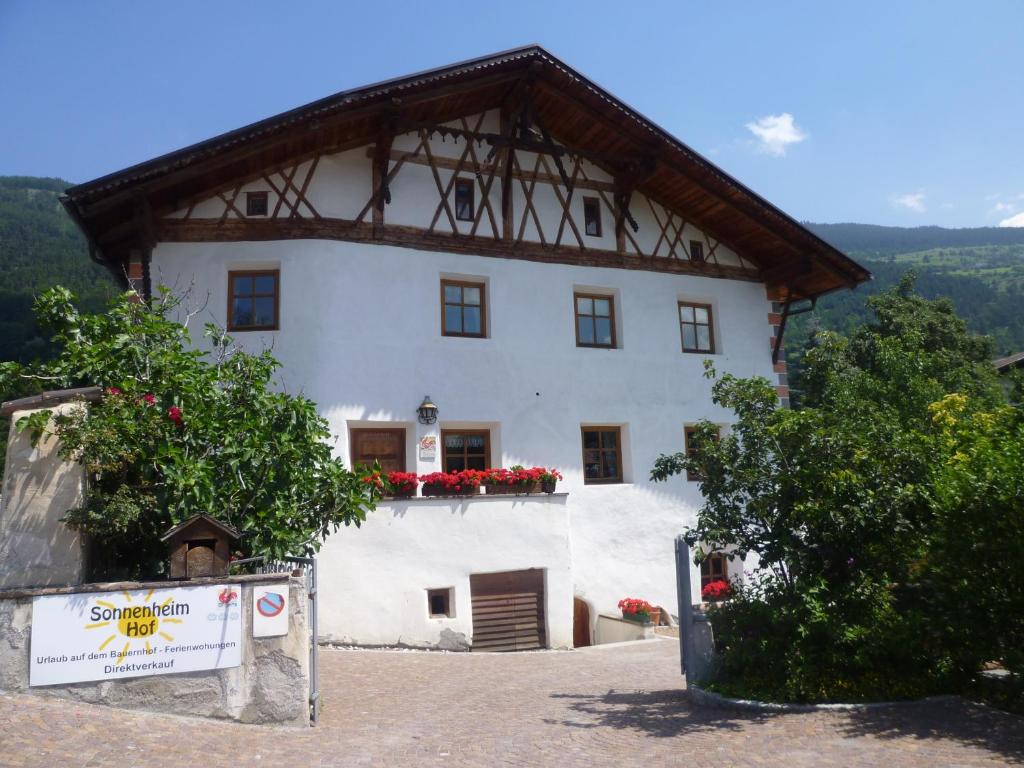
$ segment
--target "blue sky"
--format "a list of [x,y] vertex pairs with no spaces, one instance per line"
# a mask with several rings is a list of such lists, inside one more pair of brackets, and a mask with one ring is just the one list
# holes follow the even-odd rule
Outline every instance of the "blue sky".
[[344,89],[529,43],[539,43],[800,220],[908,225],[980,226],[1024,216],[1024,1],[949,2],[942,0],[717,2],[690,0],[663,3],[585,2],[289,2],[209,0],[164,2],[51,2],[47,0],[0,0],[0,174],[59,176],[78,183]]

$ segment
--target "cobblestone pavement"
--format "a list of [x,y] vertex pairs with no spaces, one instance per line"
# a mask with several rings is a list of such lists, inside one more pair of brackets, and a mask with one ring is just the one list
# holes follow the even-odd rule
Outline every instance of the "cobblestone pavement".
[[322,651],[324,706],[321,726],[307,730],[248,726],[158,715],[69,702],[36,695],[0,695],[0,766],[126,766],[205,768],[224,766],[582,766],[774,766],[986,766],[1024,763],[1024,719],[958,701],[929,702],[851,713],[762,714],[690,707],[682,689],[675,641],[663,640],[578,651],[502,655],[332,650]]

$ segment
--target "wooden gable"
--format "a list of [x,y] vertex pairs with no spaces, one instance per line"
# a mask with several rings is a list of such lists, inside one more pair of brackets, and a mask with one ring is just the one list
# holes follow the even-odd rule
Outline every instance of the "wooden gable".
[[[142,259],[158,241],[262,240],[303,237],[378,242],[411,247],[544,261],[687,273],[764,281],[774,299],[810,298],[869,279],[867,271],[649,121],[540,48],[530,47],[345,92],[69,190],[63,202],[88,235],[93,256],[122,276],[130,259]],[[325,211],[314,197],[316,180],[325,165],[345,156],[363,157],[366,171],[361,204],[346,211]],[[405,175],[421,170],[432,175],[438,199],[431,220],[404,224],[388,208]],[[473,179],[478,202],[472,221],[458,222],[450,203],[453,179],[461,174]],[[610,237],[596,246],[581,235],[583,194],[593,197],[606,218]],[[244,214],[244,191],[255,183],[270,200],[266,215],[256,219]],[[545,227],[533,201],[538,194],[548,195],[560,221]],[[462,144],[451,155],[436,152],[437,137]],[[700,242],[700,260],[690,256],[692,242]]]

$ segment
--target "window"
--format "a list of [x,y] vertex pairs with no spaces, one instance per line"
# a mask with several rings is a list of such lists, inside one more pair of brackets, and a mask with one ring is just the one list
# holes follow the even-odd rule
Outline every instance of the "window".
[[442,430],[442,459],[443,471],[452,472],[468,469],[483,470],[489,467],[490,457],[489,432],[485,430]]
[[266,216],[268,213],[268,193],[264,191],[262,192],[248,192],[246,195],[246,212],[247,216]]
[[585,484],[598,483],[622,483],[621,444],[620,427],[582,427],[584,479]]
[[229,272],[228,331],[269,330],[278,330],[279,288],[279,270],[267,270],[265,271],[243,271]]
[[441,280],[442,300],[442,334],[446,336],[477,337],[481,338],[486,336],[486,318],[485,285],[481,283]]
[[589,236],[599,237],[602,235],[600,206],[598,198],[594,197],[584,197],[583,200],[585,227],[585,233]]
[[455,184],[455,216],[458,221],[474,221],[474,183],[472,179],[468,179],[458,178]]
[[577,346],[584,347],[615,348],[616,344],[613,297],[607,296],[576,293],[574,297],[575,307]]
[[[698,428],[695,424],[694,426],[687,426],[684,428],[685,450],[688,457],[693,458],[697,456],[697,450],[695,434]],[[698,481],[702,479],[701,474],[694,472],[687,470],[687,481]],[[716,441],[720,438],[716,435],[715,439]]]
[[679,314],[681,329],[683,352],[714,353],[714,337],[712,319],[712,309],[710,305],[684,302],[679,302]]
[[727,560],[726,556],[720,553],[713,553],[706,556],[701,563],[701,584],[702,590],[709,582],[721,580],[728,581],[728,573]]
[[704,261],[703,245],[700,241],[692,240],[690,242],[690,260],[695,263],[703,263]]
[[360,465],[372,467],[374,462],[378,462],[382,470],[386,472],[406,470],[406,430],[402,428],[354,428],[350,431],[351,445],[351,463],[353,467]]
[[427,591],[428,601],[428,610],[430,618],[437,618],[452,617],[451,604],[451,588],[444,588],[440,589],[430,589]]

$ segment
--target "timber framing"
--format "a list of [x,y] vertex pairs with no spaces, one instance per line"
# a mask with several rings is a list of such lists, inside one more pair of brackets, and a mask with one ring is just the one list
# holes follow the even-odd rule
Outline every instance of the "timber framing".
[[[869,272],[644,117],[541,48],[530,46],[340,93],[68,190],[62,201],[89,240],[91,255],[123,280],[125,265],[160,241],[309,238],[381,242],[408,247],[547,261],[763,280],[770,298],[809,298],[870,279]],[[322,216],[307,193],[321,156],[366,146],[372,169],[365,208],[351,221]],[[432,221],[421,230],[387,223],[391,181],[406,164],[429,165],[439,197]],[[614,224],[615,251],[590,247],[570,211],[578,189],[594,193]],[[239,208],[241,188],[252,180],[261,180],[277,194],[277,206],[265,220],[244,219]],[[449,199],[455,176],[474,177],[477,204],[470,232],[459,229]],[[533,198],[538,184],[551,185],[561,211],[556,231],[543,233]],[[637,244],[635,207],[649,204],[656,223],[657,245],[646,254]],[[457,158],[436,156],[428,139],[437,132],[465,143]],[[193,209],[199,201],[217,197],[225,205],[219,220],[195,219]],[[703,261],[690,262],[688,224],[703,233]],[[498,109],[503,117],[498,133],[483,131],[474,116]],[[421,136],[415,151],[395,150],[394,138],[409,133]],[[741,267],[718,264],[716,252],[721,244],[739,256]],[[584,161],[603,170],[613,183],[588,178]],[[525,236],[532,225],[538,232],[540,244]],[[500,205],[491,205],[491,189],[500,194]],[[184,218],[164,218],[184,210]]]

